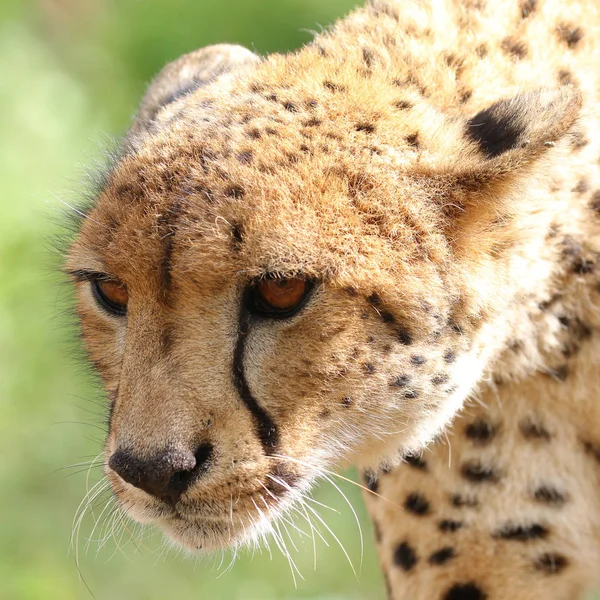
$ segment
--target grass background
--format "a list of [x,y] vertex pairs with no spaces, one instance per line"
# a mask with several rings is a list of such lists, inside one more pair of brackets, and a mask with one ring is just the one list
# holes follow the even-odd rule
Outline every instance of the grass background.
[[[272,561],[267,553],[240,556],[231,570],[218,578],[220,557],[196,562],[172,552],[161,553],[161,535],[154,535],[136,548],[125,533],[118,548],[113,539],[101,548],[93,541],[85,554],[85,541],[93,526],[93,519],[85,520],[81,536],[81,582],[69,546],[72,518],[86,490],[86,473],[62,467],[92,458],[100,451],[103,434],[103,398],[94,379],[80,359],[68,310],[70,293],[54,273],[59,259],[50,253],[51,239],[59,233],[64,207],[60,201],[76,202],[86,168],[102,157],[103,149],[127,127],[147,83],[165,63],[196,47],[219,42],[241,43],[261,53],[290,50],[310,40],[310,32],[346,13],[352,0],[93,0],[1,0],[0,11],[0,349],[0,600],[64,600],[92,598],[86,584],[97,599],[140,600],[168,597],[179,600],[213,598],[251,599],[308,598],[383,598],[383,588],[359,494],[345,484],[344,490],[360,512],[367,547],[361,577],[356,580],[341,550],[328,535],[329,547],[319,543],[317,572],[313,571],[312,541],[290,548],[304,577],[295,590],[287,561],[274,548]],[[359,534],[350,510],[331,486],[323,485],[315,496],[342,513],[322,511],[357,566],[360,561]]]
[[[167,597],[179,600],[212,598],[269,600],[287,598],[342,599],[382,599],[384,595],[368,524],[357,489],[341,484],[362,520],[366,550],[360,578],[355,578],[340,548],[328,534],[329,547],[318,543],[318,570],[313,572],[312,542],[298,542],[294,558],[305,577],[295,590],[287,561],[277,552],[241,556],[229,571],[220,576],[219,557],[197,562],[163,550],[159,533],[135,546],[126,534],[101,546],[93,540],[85,552],[85,539],[92,533],[93,519],[86,520],[82,526],[80,576],[69,548],[72,519],[86,489],[86,472],[63,467],[89,459],[99,453],[103,436],[103,399],[96,382],[82,362],[68,310],[70,293],[54,274],[60,260],[50,252],[51,240],[60,234],[65,202],[77,202],[87,167],[102,159],[103,149],[127,127],[146,84],[166,62],[200,46],[220,42],[241,43],[261,53],[290,50],[310,40],[311,33],[350,10],[351,0],[0,0],[0,326],[0,600],[69,600],[73,599],[144,600]],[[349,508],[330,484],[317,489],[315,497],[341,513],[321,511],[357,566],[360,561],[360,536]],[[99,539],[103,532],[96,529],[92,538]]]

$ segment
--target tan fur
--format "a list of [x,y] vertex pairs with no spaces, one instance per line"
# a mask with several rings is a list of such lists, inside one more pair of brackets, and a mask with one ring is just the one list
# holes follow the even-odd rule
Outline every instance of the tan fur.
[[[173,508],[106,471],[122,506],[136,519],[156,523],[185,547],[209,549],[254,538],[326,469],[349,461],[359,465],[378,496],[367,495],[367,505],[378,530],[381,561],[393,598],[464,600],[519,598],[575,598],[595,580],[600,565],[600,369],[600,182],[599,97],[600,7],[595,0],[412,0],[376,2],[355,12],[296,53],[257,59],[233,47],[217,47],[187,56],[161,74],[146,97],[123,152],[70,251],[66,270],[103,272],[128,284],[130,298],[127,319],[107,316],[95,305],[88,283],[78,284],[78,309],[89,354],[103,378],[113,405],[106,457],[124,447],[144,458],[164,448],[191,449],[208,442],[216,448],[209,468]],[[280,429],[277,450],[265,450],[232,376],[244,289],[266,273],[315,279],[314,293],[300,313],[285,321],[256,320],[247,335],[243,369],[251,393]],[[491,114],[512,137],[503,148],[489,146],[484,121]]]

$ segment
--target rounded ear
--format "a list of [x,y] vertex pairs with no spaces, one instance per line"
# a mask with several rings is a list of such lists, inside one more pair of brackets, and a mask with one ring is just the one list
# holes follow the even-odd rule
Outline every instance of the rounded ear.
[[467,138],[474,142],[487,159],[493,159],[510,152],[513,159],[523,163],[541,154],[566,134],[576,121],[582,104],[581,92],[571,85],[556,89],[542,89],[521,93],[511,98],[498,101],[468,120],[466,130]]
[[174,101],[213,81],[220,76],[243,65],[260,62],[261,58],[249,50],[239,45],[220,44],[206,47],[184,55],[164,67],[151,83],[142,99],[138,113],[130,129],[127,140],[131,142],[148,131],[160,110]]

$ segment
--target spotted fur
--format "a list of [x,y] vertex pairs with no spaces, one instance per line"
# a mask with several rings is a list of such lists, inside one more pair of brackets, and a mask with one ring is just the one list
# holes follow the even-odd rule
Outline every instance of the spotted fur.
[[[134,518],[158,524],[175,540],[192,549],[211,549],[256,539],[313,484],[322,469],[352,461],[362,469],[382,567],[393,599],[477,600],[579,598],[600,573],[600,368],[600,130],[599,99],[600,5],[594,0],[373,0],[295,53],[260,58],[239,47],[215,46],[187,55],[166,68],[151,86],[119,156],[69,252],[66,268],[77,283],[78,310],[88,350],[112,401],[105,470],[121,503]],[[303,277],[312,289],[297,315],[278,321],[256,317],[247,303],[252,284],[266,277]],[[107,316],[96,304],[89,282],[99,272],[128,284],[127,317]]]

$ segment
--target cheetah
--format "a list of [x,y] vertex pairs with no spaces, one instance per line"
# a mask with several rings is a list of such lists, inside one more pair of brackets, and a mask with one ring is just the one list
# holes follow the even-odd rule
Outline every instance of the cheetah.
[[401,600],[579,599],[600,575],[600,207],[600,4],[595,0],[375,0],[346,17],[295,53],[260,57],[238,46],[212,46],[192,53],[167,66],[149,88],[131,128],[79,225],[64,266],[76,285],[77,309],[87,350],[111,401],[104,471],[123,510],[135,520],[154,524],[187,549],[207,551],[257,540],[306,493],[323,472],[344,464],[356,464],[365,480],[365,497],[390,598]]

